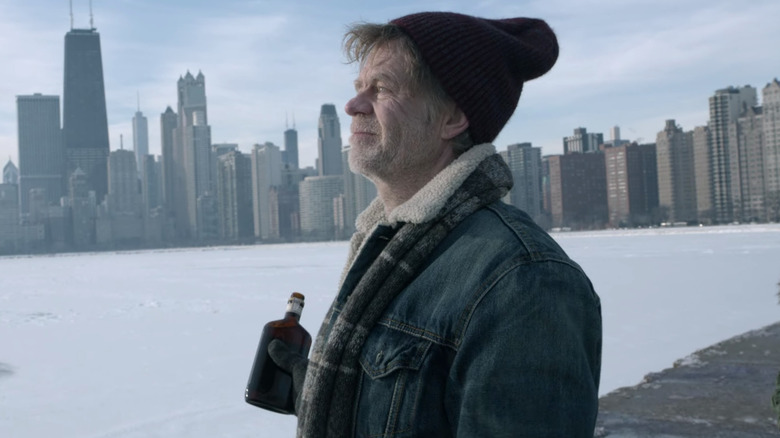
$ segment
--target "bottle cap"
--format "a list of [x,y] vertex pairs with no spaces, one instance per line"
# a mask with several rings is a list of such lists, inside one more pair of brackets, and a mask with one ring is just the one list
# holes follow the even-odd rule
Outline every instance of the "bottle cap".
[[299,316],[301,315],[304,304],[304,295],[294,291],[288,301],[287,308],[286,312],[291,312],[296,314]]

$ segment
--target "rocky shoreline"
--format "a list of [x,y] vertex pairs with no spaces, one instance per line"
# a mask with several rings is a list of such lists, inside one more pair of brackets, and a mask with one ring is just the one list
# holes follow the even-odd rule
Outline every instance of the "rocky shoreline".
[[776,415],[772,409],[770,401],[780,367],[780,322],[733,337],[699,351],[675,362],[672,368],[649,374],[636,386],[620,388],[600,398],[600,409],[595,436],[615,438],[656,437],[670,438],[685,437],[734,437],[747,438],[780,437]]

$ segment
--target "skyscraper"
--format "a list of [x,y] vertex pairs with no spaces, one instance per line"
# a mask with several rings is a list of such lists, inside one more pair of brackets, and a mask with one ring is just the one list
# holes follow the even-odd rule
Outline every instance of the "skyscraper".
[[160,117],[162,164],[163,196],[163,204],[165,207],[166,217],[170,218],[174,217],[175,207],[175,172],[174,141],[178,118],[176,113],[168,106],[165,111]]
[[575,229],[591,229],[604,227],[608,220],[608,208],[606,184],[606,170],[604,154],[600,153],[568,153],[570,154],[548,156],[550,187],[551,211],[552,227],[569,227]]
[[658,179],[659,205],[662,209],[661,220],[672,222],[692,222],[697,220],[697,210],[693,137],[693,131],[686,132],[672,119],[666,121],[664,130],[657,133],[656,141],[656,155]]
[[639,145],[635,143],[604,148],[607,189],[607,200],[610,224],[617,227],[630,226],[646,226],[656,223],[656,213],[658,209],[658,177],[655,144],[645,144]]
[[87,190],[94,191],[98,202],[102,201],[108,190],[108,169],[109,141],[100,41],[100,36],[94,27],[89,29],[72,29],[65,35],[64,79],[63,98],[63,133],[68,175],[78,167],[85,173]]
[[759,106],[752,106],[746,108],[730,128],[730,169],[733,206],[733,220],[747,222],[757,221],[765,219],[764,204],[765,195],[764,170],[763,108]]
[[136,166],[138,170],[138,178],[144,182],[145,164],[146,157],[149,153],[149,149],[148,126],[147,119],[140,110],[140,107],[132,119],[133,137],[133,148],[136,158]]
[[213,218],[199,217],[198,211],[208,214],[208,209],[198,208],[199,198],[214,193],[216,168],[211,159],[211,133],[208,121],[205,88],[205,77],[201,72],[195,77],[188,71],[184,77],[180,77],[177,83],[178,95],[178,120],[174,135],[174,170],[175,180],[174,187],[175,217],[177,230],[181,237],[198,236],[198,222],[216,223],[216,210]]
[[318,168],[320,176],[338,175],[342,175],[342,159],[341,154],[342,144],[339,119],[334,104],[324,104],[321,108],[321,112],[318,125],[318,152],[319,164]]
[[514,183],[509,195],[512,205],[524,211],[535,221],[539,221],[542,213],[542,169],[541,148],[533,147],[531,143],[510,144],[507,148],[507,163],[511,171]]
[[780,221],[780,83],[777,78],[763,88],[762,93],[764,150],[764,157],[765,195],[765,205],[768,220],[775,221]]
[[284,150],[282,156],[283,165],[288,165],[291,169],[296,169],[299,167],[298,144],[298,134],[294,122],[293,127],[284,131]]
[[17,96],[18,136],[21,209],[22,214],[29,213],[29,192],[33,189],[45,189],[45,199],[48,204],[58,204],[65,184],[64,171],[65,167],[62,144],[62,132],[60,128],[60,118],[59,97],[36,94],[27,96]]
[[715,91],[715,95],[709,98],[709,146],[712,184],[712,200],[713,218],[716,223],[728,223],[734,221],[734,202],[732,189],[731,160],[732,148],[738,147],[730,138],[734,135],[730,131],[734,129],[734,125],[739,117],[745,114],[747,109],[757,105],[757,96],[756,89],[749,86],[739,88],[731,87]]
[[307,177],[299,184],[300,214],[300,220],[301,232],[304,238],[315,240],[333,240],[336,236],[334,213],[334,199],[341,197],[344,189],[343,184],[345,179],[340,175],[330,175],[326,176]]
[[280,186],[282,182],[281,177],[282,166],[281,161],[281,153],[280,148],[269,141],[262,145],[256,144],[252,151],[252,182],[254,225],[255,236],[264,240],[271,240],[280,238],[278,223],[278,212],[276,217],[272,217],[270,197],[271,189]]
[[219,221],[219,234],[222,239],[237,240],[251,238],[254,234],[252,187],[252,172],[251,159],[237,150],[233,150],[217,159],[217,197]]

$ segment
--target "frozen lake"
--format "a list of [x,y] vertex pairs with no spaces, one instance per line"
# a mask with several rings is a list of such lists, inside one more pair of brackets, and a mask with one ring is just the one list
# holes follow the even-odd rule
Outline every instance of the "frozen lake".
[[[301,321],[314,336],[333,296],[347,251],[347,242],[0,258],[0,437],[257,437],[279,431],[281,436],[294,436],[295,418],[263,411],[244,403],[243,392],[262,324],[281,317],[290,291],[304,292],[307,304]],[[780,225],[731,226],[554,234],[556,239],[590,276],[603,302],[604,342],[601,394],[639,382],[646,373],[672,366],[674,361],[715,342],[780,320],[777,292],[780,279]]]

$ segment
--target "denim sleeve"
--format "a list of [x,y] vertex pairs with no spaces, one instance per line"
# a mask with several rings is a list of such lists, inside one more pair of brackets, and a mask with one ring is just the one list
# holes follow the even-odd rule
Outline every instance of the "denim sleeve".
[[586,275],[572,264],[556,261],[537,262],[512,265],[485,284],[483,290],[477,292],[477,304],[471,314],[453,363],[447,386],[446,409],[456,437],[592,437],[597,417],[602,335],[600,301]]

